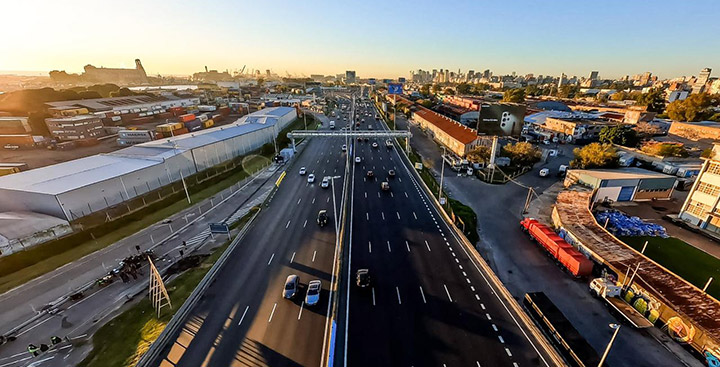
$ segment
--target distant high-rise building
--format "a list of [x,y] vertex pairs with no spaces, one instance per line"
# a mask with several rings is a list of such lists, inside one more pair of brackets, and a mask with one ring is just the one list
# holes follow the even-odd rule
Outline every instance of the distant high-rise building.
[[597,71],[591,71],[589,78],[589,80],[597,80],[599,72]]
[[694,94],[701,93],[705,90],[705,86],[709,81],[712,69],[710,68],[703,68],[700,72],[692,88],[692,93]]
[[345,82],[349,84],[351,83],[355,83],[356,79],[356,72],[354,71],[349,71],[349,70],[345,72]]
[[566,74],[562,73],[560,77],[559,76],[558,84],[558,88],[562,87],[567,82],[566,78],[567,78]]
[[475,74],[474,70],[469,70],[467,76],[467,80],[470,81],[474,79],[475,75]]
[[652,74],[650,71],[643,73],[641,77],[640,78],[639,83],[641,86],[645,86],[649,84],[651,80]]

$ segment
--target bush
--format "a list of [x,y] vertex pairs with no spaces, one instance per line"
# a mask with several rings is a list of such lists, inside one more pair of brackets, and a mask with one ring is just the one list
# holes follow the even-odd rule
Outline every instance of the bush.
[[688,157],[689,153],[683,144],[678,143],[660,142],[651,141],[646,143],[641,147],[641,151],[653,155],[665,157]]
[[541,151],[528,142],[519,142],[515,143],[511,143],[504,146],[502,151],[502,155],[510,158],[512,163],[519,166],[531,166],[541,159]]

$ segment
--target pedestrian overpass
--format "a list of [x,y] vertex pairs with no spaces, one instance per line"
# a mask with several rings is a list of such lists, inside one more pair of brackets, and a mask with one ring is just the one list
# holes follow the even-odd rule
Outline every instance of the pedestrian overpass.
[[295,139],[318,137],[326,137],[352,139],[361,138],[405,138],[406,150],[409,144],[409,138],[413,137],[409,131],[403,130],[387,130],[383,131],[361,130],[350,130],[332,131],[324,130],[320,131],[316,130],[295,130],[288,133],[287,137],[291,139],[293,150],[295,150]]

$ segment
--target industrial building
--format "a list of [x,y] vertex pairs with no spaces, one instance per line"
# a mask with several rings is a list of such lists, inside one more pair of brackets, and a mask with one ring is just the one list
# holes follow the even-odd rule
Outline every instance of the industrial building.
[[575,184],[579,184],[595,190],[594,202],[606,201],[637,201],[670,199],[676,183],[676,177],[670,176],[660,173],[637,168],[625,168],[623,169],[606,169],[586,170],[576,169],[568,170],[564,183],[565,188]]
[[463,157],[480,143],[476,130],[465,126],[460,123],[421,106],[415,106],[412,115],[412,120],[418,123],[424,129],[430,131],[434,139],[457,155]]
[[682,137],[691,140],[696,141],[705,139],[713,141],[720,140],[720,123],[712,121],[686,122],[673,121],[671,125],[668,133],[674,135]]
[[713,144],[712,156],[704,162],[699,174],[688,195],[679,213],[678,217],[683,220],[704,229],[715,232],[720,233],[720,144]]
[[272,141],[277,134],[297,117],[296,109],[287,107],[276,107],[255,112],[231,124],[174,137],[140,144],[111,153],[97,155],[0,177],[0,212],[32,212],[44,214],[71,221],[118,204],[229,160],[255,150]]
[[621,123],[607,120],[599,119],[575,118],[576,117],[566,118],[547,117],[542,128],[549,131],[556,133],[558,138],[570,142],[589,142],[598,140],[600,131],[607,126],[611,127],[621,125]]
[[194,97],[188,98],[182,98],[171,95],[161,96],[149,96],[141,95],[139,96],[117,97],[67,101],[47,102],[45,104],[48,108],[49,113],[57,115],[68,113],[63,111],[85,108],[89,113],[99,113],[111,111],[119,114],[123,113],[142,112],[150,111],[160,109],[168,109],[172,107],[180,107],[195,106],[200,103],[199,99]]

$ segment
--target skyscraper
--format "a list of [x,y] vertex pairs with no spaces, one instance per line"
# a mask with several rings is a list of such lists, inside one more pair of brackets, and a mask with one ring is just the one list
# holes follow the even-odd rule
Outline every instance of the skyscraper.
[[354,71],[346,71],[345,75],[346,83],[350,84],[355,82],[356,76],[356,72]]
[[562,87],[567,81],[566,78],[567,78],[566,74],[562,73],[560,77],[559,76],[558,84],[558,88]]
[[589,78],[589,80],[597,80],[599,72],[597,71],[591,71]]
[[710,78],[711,72],[712,69],[708,68],[705,68],[701,70],[695,83],[693,84],[692,91],[693,94],[702,93],[704,90],[706,85]]

